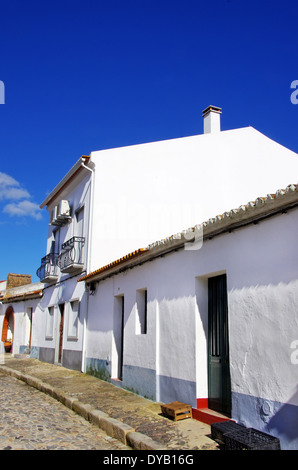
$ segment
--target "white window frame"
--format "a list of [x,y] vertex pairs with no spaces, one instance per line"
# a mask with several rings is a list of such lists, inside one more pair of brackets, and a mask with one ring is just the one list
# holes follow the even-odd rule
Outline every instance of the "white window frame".
[[136,334],[139,335],[143,335],[147,334],[148,328],[148,323],[147,312],[148,308],[147,293],[147,288],[142,288],[144,289],[138,289],[136,292]]
[[[74,236],[84,237],[85,231],[85,204],[80,205],[75,211],[75,215],[74,232]],[[81,222],[79,222],[79,218],[82,213],[82,217]]]
[[47,309],[46,320],[46,324],[45,339],[48,340],[53,340],[54,334],[54,329],[55,311],[55,307],[54,305],[50,305]]
[[[73,341],[77,341],[78,339],[79,322],[80,316],[80,299],[78,298],[74,298],[69,301],[68,306],[68,322],[67,335],[67,339]],[[73,310],[72,306],[74,305],[72,304],[77,304],[77,311]]]

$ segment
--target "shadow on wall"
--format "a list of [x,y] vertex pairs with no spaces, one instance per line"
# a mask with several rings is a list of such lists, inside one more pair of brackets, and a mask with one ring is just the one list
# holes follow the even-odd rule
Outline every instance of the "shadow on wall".
[[267,426],[269,432],[274,432],[275,435],[284,436],[285,440],[293,442],[293,441],[297,440],[297,449],[298,447],[298,385],[297,390],[295,394],[291,398],[289,403],[283,404],[269,422]]

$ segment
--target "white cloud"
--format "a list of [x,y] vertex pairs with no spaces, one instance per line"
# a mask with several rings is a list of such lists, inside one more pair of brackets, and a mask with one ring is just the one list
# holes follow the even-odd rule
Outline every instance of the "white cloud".
[[15,179],[8,175],[4,173],[0,172],[0,187],[13,186],[19,186],[19,184]]
[[31,197],[28,191],[24,189],[16,187],[1,188],[0,186],[0,200],[5,200],[3,199],[10,200],[17,200],[25,198],[29,199]]
[[3,212],[8,214],[12,216],[29,216],[34,218],[37,220],[41,219],[42,217],[38,204],[32,203],[33,202],[26,200],[24,200],[17,203],[10,203],[5,206],[3,210]]
[[0,200],[6,199],[7,200],[12,200],[27,199],[31,198],[29,192],[25,189],[21,187],[20,183],[16,181],[13,177],[4,173],[0,172]]
[[42,218],[40,209],[38,205],[30,201],[31,197],[30,193],[26,189],[21,186],[19,182],[9,175],[5,173],[0,172],[0,200],[11,201],[4,206],[3,211],[11,216],[27,216],[32,217],[38,220]]

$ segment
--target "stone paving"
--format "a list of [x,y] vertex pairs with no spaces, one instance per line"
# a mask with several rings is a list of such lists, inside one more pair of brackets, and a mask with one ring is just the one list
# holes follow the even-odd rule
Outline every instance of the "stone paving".
[[[218,450],[217,443],[210,438],[210,426],[193,419],[188,419],[175,422],[161,415],[160,404],[146,399],[101,380],[86,374],[59,366],[24,357],[14,357],[8,354],[0,360],[0,373],[20,379],[26,382],[34,388],[41,390],[88,420],[96,424],[109,435],[136,450],[150,449],[159,450]],[[32,379],[35,379],[36,384],[32,385]],[[90,420],[90,410],[88,406],[92,411]]]
[[108,436],[103,430],[92,424],[53,398],[17,379],[0,373],[0,414],[1,418],[0,425],[0,450],[127,450],[132,450],[118,440]]

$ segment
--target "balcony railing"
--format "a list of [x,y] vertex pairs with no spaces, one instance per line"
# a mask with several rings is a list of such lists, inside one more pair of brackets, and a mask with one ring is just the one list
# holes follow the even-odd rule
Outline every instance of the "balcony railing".
[[50,253],[41,259],[41,265],[37,271],[36,273],[38,277],[39,277],[41,282],[46,283],[52,283],[57,281],[58,277],[58,267],[57,263],[58,259],[58,254],[54,253]]
[[79,237],[75,236],[70,239],[61,246],[61,252],[58,257],[58,265],[62,273],[73,273],[82,271],[84,267],[83,256],[83,249],[85,242],[85,237]]

